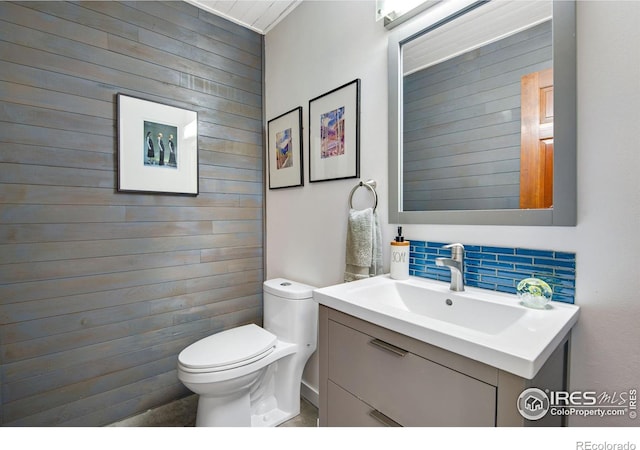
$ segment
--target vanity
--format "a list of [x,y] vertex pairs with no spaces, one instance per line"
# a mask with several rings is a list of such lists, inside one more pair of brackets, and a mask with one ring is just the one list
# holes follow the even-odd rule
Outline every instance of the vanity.
[[[576,85],[575,6],[574,1],[504,2],[454,0],[436,3],[388,36],[389,95],[389,224],[503,225],[516,226],[576,226]],[[578,306],[557,302],[538,310],[523,306],[515,295],[469,287],[463,292],[451,292],[447,283],[412,277],[404,282],[381,276],[314,290],[314,298],[319,304],[320,426],[563,426],[564,416],[552,413],[546,393],[567,390],[570,331],[578,320]],[[488,95],[509,90],[509,95]]]
[[548,310],[534,310],[520,305],[516,296],[469,288],[463,293],[449,292],[446,283],[414,278],[404,281],[391,280],[387,275],[316,290],[313,296],[320,305],[319,323],[320,403],[319,414],[320,426],[487,426],[563,426],[563,417],[547,414],[539,420],[526,420],[517,409],[519,396],[529,387],[552,391],[566,390],[570,336],[570,329],[577,322],[578,306],[554,303]]

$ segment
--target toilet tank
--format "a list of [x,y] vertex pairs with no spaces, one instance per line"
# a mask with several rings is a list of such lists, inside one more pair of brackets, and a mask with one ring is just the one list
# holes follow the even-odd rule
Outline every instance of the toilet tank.
[[312,351],[316,349],[317,339],[318,313],[318,305],[313,299],[312,293],[315,288],[304,284],[281,278],[264,281],[263,287],[264,298],[263,317],[263,327],[274,334],[281,340],[305,347]]

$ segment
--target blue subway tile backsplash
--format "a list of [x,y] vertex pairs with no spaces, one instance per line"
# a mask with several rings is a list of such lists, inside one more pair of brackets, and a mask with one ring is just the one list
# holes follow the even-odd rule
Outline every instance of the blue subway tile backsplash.
[[[576,257],[575,253],[521,248],[469,245],[465,245],[465,285],[474,287],[515,294],[517,285],[522,279],[532,277],[539,278],[547,282],[553,289],[553,300],[568,303],[575,303],[575,279]],[[446,268],[436,266],[435,261],[437,257],[450,257],[450,250],[443,248],[447,243],[411,240],[409,275],[450,282],[450,271]]]

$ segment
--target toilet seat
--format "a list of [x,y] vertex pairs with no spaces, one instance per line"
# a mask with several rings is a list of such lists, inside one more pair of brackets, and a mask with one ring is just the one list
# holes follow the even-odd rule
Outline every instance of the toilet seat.
[[267,356],[272,353],[276,345],[277,337],[268,331],[254,324],[249,324],[224,331],[202,339],[185,348],[178,356],[178,362],[183,370],[194,373],[203,372],[215,372],[227,370],[250,364]]

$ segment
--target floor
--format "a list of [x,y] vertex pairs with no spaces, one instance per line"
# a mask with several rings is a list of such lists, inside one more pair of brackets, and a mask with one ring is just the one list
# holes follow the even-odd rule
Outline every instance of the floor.
[[316,427],[318,418],[318,409],[314,405],[304,398],[301,398],[300,414],[299,415],[280,425],[280,427]]
[[[197,395],[192,395],[167,405],[151,410],[137,416],[115,423],[109,426],[116,427],[191,427],[195,426],[195,422],[197,405]],[[280,425],[280,427],[317,427],[318,410],[314,405],[304,398],[301,398],[300,414],[286,422]]]

